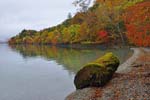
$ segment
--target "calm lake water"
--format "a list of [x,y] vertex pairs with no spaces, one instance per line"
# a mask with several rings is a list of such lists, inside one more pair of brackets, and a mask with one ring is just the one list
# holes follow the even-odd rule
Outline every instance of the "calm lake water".
[[121,62],[125,61],[128,58],[132,55],[132,51],[129,50],[129,48],[113,49],[106,49],[102,48],[96,49],[80,49],[62,48],[46,46],[32,46],[34,45],[26,46],[21,45],[15,46],[9,46],[6,44],[0,44],[0,100],[64,100],[65,97],[69,94],[75,90],[75,88],[73,82],[74,76],[75,74],[82,66],[90,61],[92,61],[109,51],[113,52],[115,54],[120,58]]

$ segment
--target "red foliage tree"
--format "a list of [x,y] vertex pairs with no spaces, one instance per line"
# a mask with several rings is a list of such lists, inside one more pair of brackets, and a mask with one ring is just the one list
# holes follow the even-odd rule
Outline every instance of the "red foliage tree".
[[103,42],[108,42],[108,35],[107,31],[103,30],[99,31],[97,35],[98,35],[97,39]]
[[99,32],[98,35],[100,38],[104,38],[108,36],[108,33],[107,32],[102,30],[102,31]]
[[139,3],[133,6],[128,8],[126,12],[123,16],[126,26],[127,32],[127,36],[129,40],[129,41],[138,46],[150,46],[150,1],[145,2]]

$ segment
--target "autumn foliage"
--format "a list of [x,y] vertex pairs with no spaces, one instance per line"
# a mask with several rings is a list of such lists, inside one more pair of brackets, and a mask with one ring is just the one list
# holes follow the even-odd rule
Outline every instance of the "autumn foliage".
[[150,3],[148,0],[147,2],[139,3],[131,7],[129,7],[123,17],[124,17],[125,22],[126,24],[127,32],[127,36],[130,42],[138,46],[150,46]]
[[98,34],[99,37],[104,38],[108,36],[108,33],[105,31],[100,31]]
[[[28,30],[24,30],[17,35],[11,38],[9,41],[10,44],[55,44],[53,45],[60,44],[72,44],[76,43],[81,44],[105,44],[103,43],[112,44],[119,44],[123,45],[126,44],[126,45],[130,44],[140,46],[150,46],[150,1],[148,0],[95,0],[95,1],[94,5],[84,12],[78,12],[73,16],[75,17],[70,17],[60,24],[56,26],[44,29],[40,31]],[[87,1],[89,0],[84,0]]]

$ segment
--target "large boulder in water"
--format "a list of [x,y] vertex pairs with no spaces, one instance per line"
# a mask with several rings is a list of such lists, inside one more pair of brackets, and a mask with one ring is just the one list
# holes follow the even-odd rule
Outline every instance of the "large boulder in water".
[[113,74],[117,69],[119,65],[119,59],[114,55],[112,54],[114,53],[108,53],[106,54],[100,58],[84,66],[76,75],[74,81],[74,83],[77,89],[81,89],[87,87],[96,87],[103,86],[112,78]]

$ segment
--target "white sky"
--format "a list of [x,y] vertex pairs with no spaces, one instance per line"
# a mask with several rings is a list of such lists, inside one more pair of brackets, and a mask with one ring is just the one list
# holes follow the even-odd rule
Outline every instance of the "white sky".
[[11,37],[17,34],[23,29],[32,29],[39,30],[55,25],[59,24],[66,19],[69,12],[71,12],[73,15],[76,11],[76,9],[72,4],[72,2],[75,0],[0,0],[0,40],[6,40]]

